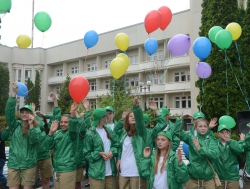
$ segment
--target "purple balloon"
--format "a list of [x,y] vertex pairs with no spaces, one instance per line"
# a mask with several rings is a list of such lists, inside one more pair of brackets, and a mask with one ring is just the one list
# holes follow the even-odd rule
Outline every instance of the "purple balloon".
[[195,70],[198,77],[203,78],[203,79],[207,78],[211,75],[212,71],[212,70],[209,64],[205,62],[199,62],[196,66]]
[[169,40],[167,47],[168,47],[168,51],[173,55],[175,56],[179,56],[183,55],[187,53],[189,49],[191,44],[190,39],[190,37],[186,35],[182,34],[178,34],[174,36]]

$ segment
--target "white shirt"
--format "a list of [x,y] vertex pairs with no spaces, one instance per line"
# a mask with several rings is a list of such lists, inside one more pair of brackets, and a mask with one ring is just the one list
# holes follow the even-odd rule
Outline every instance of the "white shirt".
[[164,157],[160,157],[158,165],[158,169],[157,174],[156,173],[154,179],[153,188],[151,189],[168,189],[168,185],[167,182],[168,184],[167,176],[166,165],[163,172],[161,174],[160,170],[161,172],[161,168],[163,161]]
[[[105,153],[108,154],[110,150],[110,147],[111,143],[109,139],[107,138],[107,134],[104,128],[102,129],[96,128],[96,130],[99,134],[103,142],[104,148]],[[105,176],[111,176],[112,174],[111,166],[110,162],[110,158],[109,160],[105,161],[106,172]]]
[[169,127],[169,125],[167,125],[165,129],[162,131],[167,131]]
[[132,137],[127,136],[124,141],[123,144],[121,160],[120,165],[121,173],[119,174],[123,177],[135,177],[139,176],[138,169],[136,163],[136,162],[132,145]]
[[113,123],[111,124],[107,124],[107,126],[111,128],[112,132],[114,129],[115,124]]

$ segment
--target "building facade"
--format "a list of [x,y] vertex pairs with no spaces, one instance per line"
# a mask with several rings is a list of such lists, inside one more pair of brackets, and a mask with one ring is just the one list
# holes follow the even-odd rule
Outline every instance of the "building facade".
[[[25,83],[29,77],[34,82],[36,70],[40,71],[41,77],[41,111],[48,113],[52,111],[53,103],[48,95],[51,92],[59,93],[61,84],[65,79],[68,73],[72,78],[78,75],[82,75],[88,79],[90,86],[90,91],[87,97],[94,107],[98,106],[97,95],[105,94],[109,91],[111,86],[110,81],[112,77],[109,69],[110,63],[120,52],[115,46],[114,39],[117,34],[122,32],[127,34],[130,39],[130,45],[126,53],[130,59],[130,66],[125,74],[126,78],[125,82],[127,88],[134,88],[132,93],[142,96],[141,104],[144,108],[144,102],[149,100],[150,96],[156,101],[159,107],[167,106],[170,110],[172,114],[191,113],[197,111],[197,106],[196,97],[199,91],[195,86],[195,82],[197,78],[194,70],[198,60],[193,54],[191,50],[187,54],[180,57],[174,57],[169,54],[167,50],[167,41],[176,34],[185,34],[190,36],[191,40],[191,44],[198,36],[201,17],[201,2],[190,0],[190,10],[186,10],[173,15],[172,21],[165,31],[158,30],[149,35],[158,41],[158,51],[153,55],[149,57],[144,49],[144,43],[149,37],[145,30],[143,23],[130,26],[100,34],[98,44],[87,52],[82,39],[46,49],[41,48],[27,49],[20,49],[17,47],[0,46],[0,61],[10,68],[10,82],[19,81]],[[17,111],[24,103],[23,97],[18,97]],[[150,92],[148,89],[148,84],[150,84]]]

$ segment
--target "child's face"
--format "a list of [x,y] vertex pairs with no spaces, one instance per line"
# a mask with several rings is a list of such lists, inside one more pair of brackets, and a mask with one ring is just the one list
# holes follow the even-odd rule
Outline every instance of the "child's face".
[[197,123],[196,130],[197,132],[202,135],[206,134],[208,130],[208,126],[206,122],[204,121],[200,121]]
[[219,138],[224,141],[226,137],[227,138],[231,138],[231,132],[229,130],[223,129],[225,130],[222,130],[219,132],[218,133]]

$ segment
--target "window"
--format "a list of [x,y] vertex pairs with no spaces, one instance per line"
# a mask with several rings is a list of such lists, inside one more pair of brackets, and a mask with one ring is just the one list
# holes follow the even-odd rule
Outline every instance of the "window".
[[57,71],[56,69],[56,76],[62,76],[63,74],[63,70],[62,69],[58,69]]
[[139,78],[136,76],[131,76],[133,77],[126,78],[126,87],[134,86],[138,86],[139,84]]
[[109,81],[105,81],[105,89],[110,89],[110,82]]
[[110,68],[110,66],[111,60],[106,60],[105,62],[104,60],[105,66],[105,68]]
[[164,105],[164,98],[162,97],[157,97],[152,99],[156,102],[158,108],[162,108]]
[[73,74],[77,74],[79,71],[79,67],[77,66],[73,67],[71,67],[71,73]]
[[90,105],[91,109],[96,109],[96,102],[97,101],[93,100],[88,101],[90,102]]
[[149,56],[148,57],[148,61],[152,61],[155,60],[153,61],[159,60],[163,60],[163,50],[159,50],[161,51],[156,51],[153,55]]
[[25,81],[26,83],[29,77],[31,79],[32,74],[32,70],[25,70]]
[[191,96],[186,96],[178,97],[180,96],[176,97],[175,98],[175,108],[191,108]]
[[92,63],[94,64],[88,64],[87,67],[88,71],[93,71],[97,70],[97,68],[96,63]]
[[186,81],[190,81],[190,72],[188,71],[183,71],[181,72],[175,72],[174,75],[174,80],[175,82]]
[[95,91],[96,89],[96,83],[97,82],[93,81],[91,82],[90,83],[90,91]]
[[[16,70],[15,75],[15,81],[21,82],[21,70]],[[17,77],[17,78],[16,79],[16,77]]]
[[150,71],[147,75],[147,80],[152,82],[150,83],[153,84],[163,84],[164,82],[164,74],[162,72],[158,73],[152,73],[154,72],[150,73]]
[[[170,53],[169,54],[169,58],[180,57],[180,56],[175,56]],[[183,56],[188,56],[189,55],[189,51],[183,55],[180,55]]]
[[60,92],[60,87],[56,87],[56,94],[59,94]]
[[130,64],[138,64],[138,55],[134,55],[136,56],[129,56],[130,62]]

